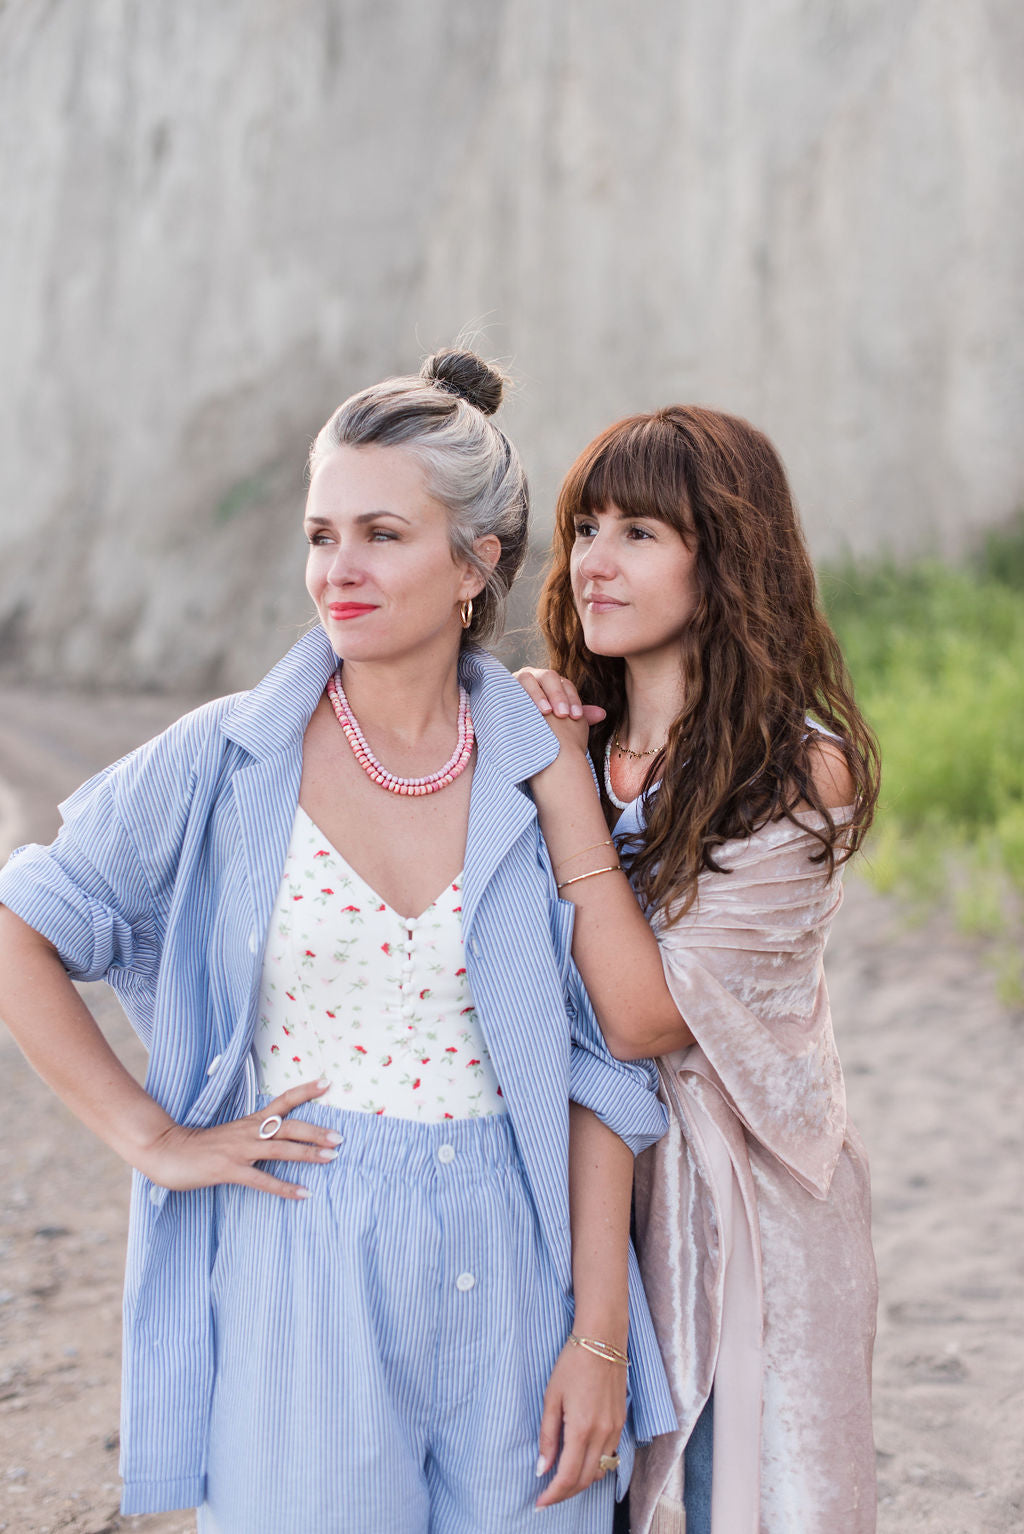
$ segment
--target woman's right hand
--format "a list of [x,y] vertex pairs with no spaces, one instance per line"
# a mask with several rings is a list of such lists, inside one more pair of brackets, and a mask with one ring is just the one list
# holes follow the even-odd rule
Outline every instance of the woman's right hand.
[[[262,1171],[256,1163],[269,1160],[321,1163],[335,1159],[341,1137],[328,1127],[286,1116],[303,1103],[320,1098],[331,1084],[322,1080],[291,1088],[251,1115],[204,1129],[169,1124],[145,1150],[132,1157],[133,1164],[153,1182],[168,1189],[187,1190],[223,1183],[241,1184],[285,1198],[300,1199],[308,1196],[307,1188]],[[283,1122],[272,1138],[259,1138],[259,1127],[269,1118],[278,1114]]]
[[524,667],[514,673],[515,678],[529,694],[542,714],[561,719],[584,720],[589,728],[605,719],[606,710],[596,705],[583,704],[575,687],[571,681],[554,670],[546,668]]

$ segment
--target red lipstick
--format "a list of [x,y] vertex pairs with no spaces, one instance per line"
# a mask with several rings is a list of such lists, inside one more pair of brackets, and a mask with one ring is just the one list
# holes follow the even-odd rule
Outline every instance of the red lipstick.
[[374,604],[368,604],[351,602],[331,603],[328,607],[329,616],[336,621],[344,621],[360,617],[375,610]]

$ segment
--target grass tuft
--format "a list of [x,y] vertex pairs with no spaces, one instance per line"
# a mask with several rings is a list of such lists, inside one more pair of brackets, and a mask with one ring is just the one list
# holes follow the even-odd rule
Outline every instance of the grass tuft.
[[[877,888],[907,893],[923,901],[948,900],[964,932],[993,936],[1020,928],[1024,882],[1024,513],[1005,529],[989,534],[977,555],[956,568],[931,559],[903,567],[890,562],[826,569],[821,582],[825,604],[844,649],[861,706],[879,736],[883,758],[883,787],[876,827],[866,849],[863,869]],[[1019,965],[1007,968],[1000,982],[1008,1000],[1022,984]]]

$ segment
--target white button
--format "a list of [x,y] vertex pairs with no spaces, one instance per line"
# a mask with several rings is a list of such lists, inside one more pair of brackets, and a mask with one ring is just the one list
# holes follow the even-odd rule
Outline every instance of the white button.
[[410,1005],[403,1005],[401,1009],[401,1015],[403,1018],[410,1019],[414,1016],[414,1008]]
[[419,919],[413,919],[405,919],[404,924],[406,930],[413,931],[417,928]]
[[162,1189],[156,1185],[150,1188],[149,1196],[150,1202],[155,1205],[160,1203],[161,1199]]
[[459,1275],[456,1280],[456,1287],[459,1291],[464,1292],[470,1291],[475,1284],[475,1277],[472,1273],[464,1272]]
[[217,1054],[211,1061],[207,1069],[207,1075],[212,1076],[220,1063],[222,1058],[221,1054]]
[[474,954],[479,956],[481,952],[480,946],[475,938],[471,942],[471,947]]
[[248,945],[250,954],[255,954],[257,951],[258,945],[256,933],[254,932],[250,934]]
[[438,1151],[438,1158],[441,1163],[446,1164],[450,1164],[455,1158],[456,1153],[454,1146],[449,1143],[446,1143],[441,1145]]

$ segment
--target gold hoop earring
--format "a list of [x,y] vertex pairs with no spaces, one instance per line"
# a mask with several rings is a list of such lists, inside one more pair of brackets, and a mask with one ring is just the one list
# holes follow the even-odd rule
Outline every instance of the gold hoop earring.
[[468,630],[472,624],[473,614],[473,600],[471,598],[463,601],[460,605],[460,617],[463,630]]

